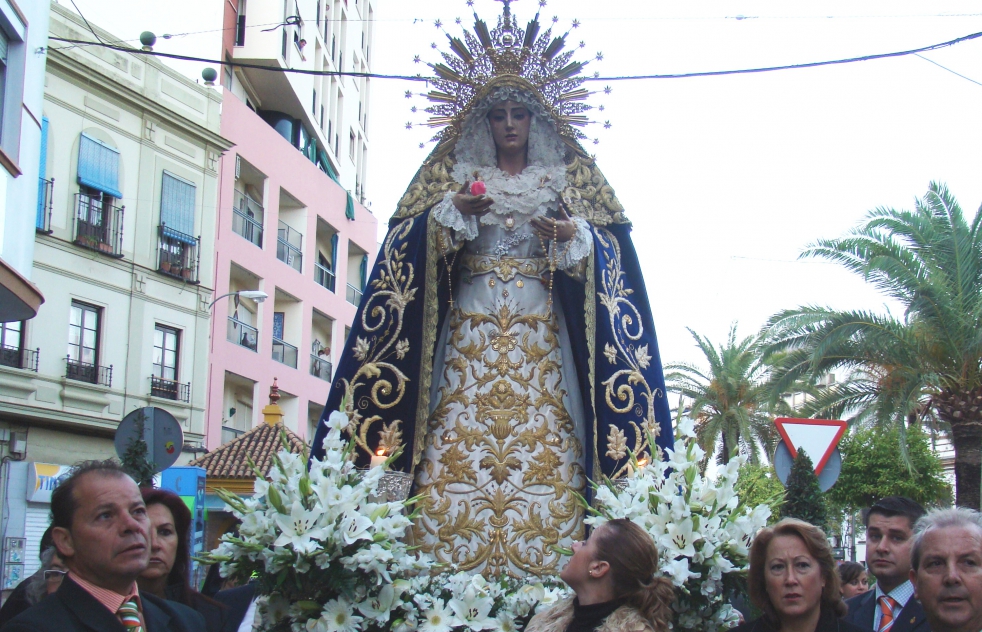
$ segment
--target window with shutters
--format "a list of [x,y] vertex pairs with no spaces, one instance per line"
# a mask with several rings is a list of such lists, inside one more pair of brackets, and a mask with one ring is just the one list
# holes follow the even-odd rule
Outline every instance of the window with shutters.
[[119,173],[120,155],[117,149],[87,134],[80,134],[77,176],[79,191],[75,197],[74,228],[74,241],[78,245],[117,257],[122,257],[123,218],[124,208],[117,203],[122,197],[119,185]]
[[199,238],[194,236],[196,188],[194,184],[165,170],[162,175],[158,257],[158,272],[192,283],[199,283],[198,268],[200,256]]

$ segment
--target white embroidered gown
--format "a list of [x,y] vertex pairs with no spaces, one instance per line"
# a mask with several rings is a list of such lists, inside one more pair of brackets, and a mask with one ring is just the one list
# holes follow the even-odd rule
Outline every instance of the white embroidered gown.
[[565,182],[565,168],[530,167],[513,177],[495,168],[458,165],[454,172],[459,182],[478,170],[496,204],[483,219],[464,218],[451,203],[452,194],[434,208],[432,218],[446,228],[445,235],[460,274],[452,292],[453,303],[436,346],[427,444],[416,474],[417,490],[425,497],[415,531],[416,540],[439,561],[492,576],[558,573],[560,557],[551,546],[567,546],[581,537],[583,513],[573,492],[584,492],[583,417],[580,394],[568,338],[558,299],[549,302],[548,263],[553,256],[557,269],[576,275],[587,260],[593,242],[586,222],[576,218],[577,235],[550,256],[528,222],[535,216],[554,214]]

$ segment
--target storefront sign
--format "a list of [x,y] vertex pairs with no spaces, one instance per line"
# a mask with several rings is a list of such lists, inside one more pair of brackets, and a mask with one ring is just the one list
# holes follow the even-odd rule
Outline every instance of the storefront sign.
[[27,490],[26,500],[32,502],[51,503],[51,493],[57,485],[59,479],[70,471],[70,466],[35,462],[28,463]]

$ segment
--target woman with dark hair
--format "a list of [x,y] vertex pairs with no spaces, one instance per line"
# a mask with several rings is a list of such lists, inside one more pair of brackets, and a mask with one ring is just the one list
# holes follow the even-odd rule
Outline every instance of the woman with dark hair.
[[654,539],[640,527],[627,519],[614,519],[596,528],[585,542],[573,543],[574,554],[560,575],[576,595],[534,616],[526,628],[527,632],[668,632],[672,620],[671,604],[675,596],[670,580],[657,574],[659,555]]
[[868,581],[868,574],[866,569],[862,564],[847,561],[842,563],[837,567],[841,585],[840,590],[843,600],[845,600],[857,595],[865,593],[869,590]]
[[205,618],[207,631],[220,632],[224,627],[225,609],[222,605],[194,590],[189,583],[191,513],[182,499],[174,493],[165,490],[145,488],[141,490],[151,522],[151,554],[149,566],[137,579],[139,590],[189,606],[200,613]]
[[755,606],[765,613],[761,618],[738,626],[736,632],[861,632],[860,628],[838,619],[846,614],[847,608],[840,593],[840,582],[830,546],[822,530],[806,522],[787,517],[775,525],[761,530],[755,538],[751,547],[748,586],[750,599]]

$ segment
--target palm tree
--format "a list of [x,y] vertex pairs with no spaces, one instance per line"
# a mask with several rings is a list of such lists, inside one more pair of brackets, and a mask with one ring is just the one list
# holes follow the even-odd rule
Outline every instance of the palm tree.
[[767,366],[762,363],[755,335],[737,341],[735,323],[730,330],[726,343],[717,348],[706,338],[689,329],[691,335],[708,362],[708,371],[689,363],[675,363],[666,365],[666,380],[668,391],[680,394],[680,410],[687,403],[690,407],[688,415],[695,422],[698,443],[708,454],[712,454],[719,442],[718,462],[726,464],[737,450],[745,454],[756,464],[761,462],[760,453],[762,448],[770,455],[775,444],[775,430],[768,412],[766,385]]
[[969,223],[945,186],[932,182],[925,196],[916,202],[913,212],[881,208],[869,212],[863,222],[843,238],[817,241],[801,255],[831,260],[860,275],[878,289],[905,307],[902,318],[863,311],[839,311],[810,305],[778,313],[769,320],[769,350],[783,355],[773,377],[777,390],[797,380],[833,372],[853,373],[858,378],[832,388],[812,407],[854,412],[857,419],[880,425],[893,424],[901,429],[934,414],[948,427],[955,452],[956,504],[979,510],[982,485],[982,208]]

